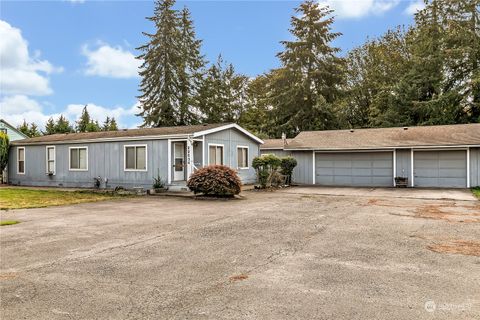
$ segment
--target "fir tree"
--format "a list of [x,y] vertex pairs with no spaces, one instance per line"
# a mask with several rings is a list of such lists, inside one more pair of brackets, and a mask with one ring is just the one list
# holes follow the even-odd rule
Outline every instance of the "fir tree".
[[114,117],[112,117],[110,121],[110,122],[109,126],[108,131],[118,131],[118,126],[116,121]]
[[82,111],[82,113],[79,120],[77,121],[76,126],[76,131],[79,132],[85,132],[89,131],[87,129],[91,121],[91,118],[89,114],[87,109],[87,105],[85,105]]
[[140,86],[141,95],[139,97],[142,110],[139,114],[144,120],[143,126],[163,126],[174,125],[177,123],[175,114],[178,109],[178,87],[179,83],[178,74],[178,66],[181,59],[180,55],[178,21],[177,12],[172,8],[175,0],[156,1],[153,17],[147,18],[155,24],[156,31],[154,34],[142,33],[149,38],[148,43],[138,48],[142,52],[137,58],[143,60],[139,74],[142,78]]
[[47,121],[46,125],[45,126],[45,130],[44,135],[48,135],[55,134],[55,122],[53,118],[54,117],[50,117]]
[[30,137],[30,132],[28,124],[25,119],[24,119],[22,124],[16,128],[18,129],[18,130],[27,136]]
[[291,27],[290,31],[293,37],[293,41],[281,41],[285,49],[277,55],[283,67],[273,72],[271,93],[272,103],[276,109],[276,123],[278,127],[277,136],[283,131],[292,136],[299,131],[334,128],[337,124],[332,104],[339,98],[340,92],[339,87],[343,80],[344,66],[344,61],[336,55],[340,49],[329,44],[341,34],[330,31],[334,19],[331,15],[332,11],[326,7],[322,7],[315,1],[306,1],[295,10],[296,15],[291,18]]
[[54,133],[69,133],[74,132],[74,131],[68,120],[62,115],[60,115],[54,127]]
[[194,106],[194,98],[198,91],[200,83],[202,79],[202,73],[201,71],[205,64],[204,58],[201,54],[200,50],[202,41],[196,39],[193,23],[188,9],[185,6],[180,13],[179,24],[179,44],[180,56],[178,70],[179,81],[178,84],[179,90],[178,101],[179,105],[177,119],[177,124],[182,125],[186,125],[196,123],[198,119],[198,111]]

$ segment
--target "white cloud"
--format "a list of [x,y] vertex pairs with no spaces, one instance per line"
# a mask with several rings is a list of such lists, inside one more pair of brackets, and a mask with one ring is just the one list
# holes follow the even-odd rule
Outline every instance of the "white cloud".
[[404,12],[409,15],[413,15],[414,14],[418,11],[422,10],[425,8],[425,4],[423,0],[419,0],[415,1],[412,1],[407,7]]
[[390,10],[399,4],[400,0],[319,0],[319,3],[323,5],[328,5],[330,8],[335,10],[333,14],[341,18],[359,18],[373,14],[382,14]]
[[67,1],[72,3],[75,4],[80,4],[85,3],[85,0],[67,0]]
[[[0,101],[0,118],[4,118],[8,122],[15,126],[20,125],[25,120],[29,123],[33,122],[37,124],[42,130],[46,122],[50,117],[57,118],[61,114],[57,112],[51,113],[45,110],[46,104],[42,104],[37,101],[22,95],[4,96]],[[130,107],[121,107],[123,106],[108,107],[100,106],[90,102],[86,107],[92,119],[102,123],[107,116],[115,118],[120,128],[134,127],[126,124],[132,122],[127,120],[139,112],[139,102]],[[61,113],[73,124],[77,121],[81,114],[84,106],[83,104],[69,104]]]
[[87,64],[85,74],[90,75],[118,78],[133,78],[138,77],[138,70],[141,64],[141,63],[130,51],[126,50],[119,46],[113,47],[107,44],[101,43],[95,50],[91,50],[86,44],[82,49],[82,54],[87,57]]
[[46,95],[53,93],[49,83],[48,75],[54,72],[61,72],[63,68],[55,68],[49,61],[39,59],[40,54],[37,51],[32,58],[28,51],[28,43],[22,36],[20,29],[12,27],[8,22],[0,20],[0,50],[0,63],[1,67],[0,86],[2,94]]
[[[90,102],[87,106],[87,109],[92,119],[99,121],[99,124],[103,122],[107,116],[115,118],[120,127],[124,128],[128,126],[125,123],[125,118],[133,116],[139,112],[138,103],[128,108],[118,106],[111,108],[100,106]],[[76,121],[80,116],[82,112],[85,105],[81,104],[69,104],[64,111],[64,115],[69,119]]]

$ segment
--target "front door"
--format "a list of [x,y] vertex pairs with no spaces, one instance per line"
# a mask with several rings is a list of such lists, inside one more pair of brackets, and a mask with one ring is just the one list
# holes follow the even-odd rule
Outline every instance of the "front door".
[[184,143],[182,142],[175,142],[174,145],[174,175],[173,180],[176,181],[181,181],[185,180],[185,160]]

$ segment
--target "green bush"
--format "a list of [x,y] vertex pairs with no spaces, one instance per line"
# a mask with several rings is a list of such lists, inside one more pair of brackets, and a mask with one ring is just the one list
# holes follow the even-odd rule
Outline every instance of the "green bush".
[[8,160],[9,143],[9,139],[6,133],[0,132],[0,182],[1,184],[3,180],[2,173],[5,168],[6,168]]
[[292,175],[294,169],[297,165],[297,160],[290,156],[285,157],[281,158],[281,166],[280,164],[281,169],[281,173],[286,176],[287,176],[287,184],[290,184]]
[[211,165],[206,167],[199,169],[192,174],[188,180],[187,185],[191,191],[192,191],[196,194],[200,193],[208,196],[231,197],[241,192],[241,181],[236,172],[232,169],[226,166],[220,165]]
[[273,154],[265,154],[254,158],[252,162],[252,167],[256,170],[258,182],[262,188],[270,187],[271,186],[274,175],[277,171],[281,164],[281,159],[277,156]]

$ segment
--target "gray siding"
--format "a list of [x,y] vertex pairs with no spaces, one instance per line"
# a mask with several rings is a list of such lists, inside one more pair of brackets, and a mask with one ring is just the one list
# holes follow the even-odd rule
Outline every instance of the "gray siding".
[[[25,175],[17,174],[16,150],[17,146],[11,148],[9,163],[9,182],[15,184],[37,186],[89,187],[93,187],[93,178],[99,176],[103,179],[108,178],[108,187],[113,188],[117,186],[123,186],[129,188],[140,186],[150,188],[157,173],[166,181],[167,177],[167,140],[151,140],[147,141],[111,142],[105,142],[78,144],[55,144],[56,162],[55,176],[46,176],[46,145],[25,146]],[[147,145],[147,171],[124,171],[124,145],[136,145]],[[69,171],[69,148],[75,146],[88,146],[88,171]]]
[[473,187],[480,186],[480,148],[471,148],[470,151],[470,186]]
[[273,149],[271,150],[260,150],[260,154],[273,154],[279,157],[283,157],[290,156],[292,152],[279,149]]
[[292,178],[293,183],[302,184],[313,184],[313,151],[292,151],[291,155],[297,160],[297,165],[294,169],[293,173]]
[[237,161],[237,146],[248,146],[249,149],[248,154],[248,159],[249,169],[237,169],[238,173],[243,183],[247,184],[256,182],[256,175],[255,171],[251,166],[253,158],[259,155],[259,143],[236,129],[230,129],[206,135],[205,138],[204,154],[205,158],[205,164],[208,164],[208,144],[219,144],[224,145],[224,164],[232,168],[236,169],[238,168]]

